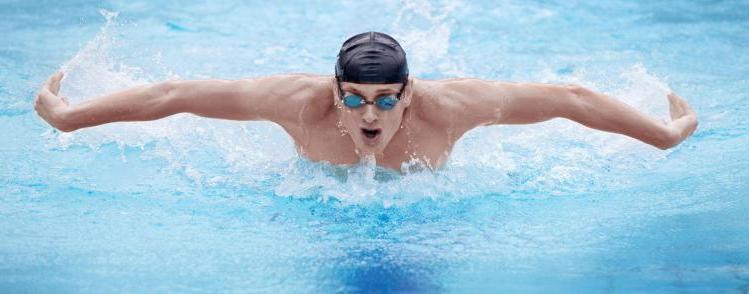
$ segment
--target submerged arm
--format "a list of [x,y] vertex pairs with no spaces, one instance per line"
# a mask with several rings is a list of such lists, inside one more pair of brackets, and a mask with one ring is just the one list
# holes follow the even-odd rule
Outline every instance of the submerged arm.
[[41,117],[55,128],[67,132],[103,124],[122,121],[142,121],[155,120],[175,114],[185,112],[207,117],[237,120],[269,120],[279,122],[296,118],[294,110],[302,108],[306,97],[310,94],[309,77],[304,75],[283,75],[236,81],[223,80],[169,81],[141,86],[82,102],[76,105],[70,105],[65,98],[58,96],[61,81],[63,73],[55,73],[42,87],[36,99],[35,108]]
[[469,121],[477,125],[496,124],[527,124],[540,122],[559,117],[569,119],[594,129],[626,135],[661,149],[666,149],[677,145],[691,135],[697,127],[696,115],[687,102],[673,93],[669,94],[671,122],[662,122],[653,118],[618,100],[579,86],[563,86],[543,84],[518,84],[470,80],[464,80],[456,92],[462,94],[470,118]]

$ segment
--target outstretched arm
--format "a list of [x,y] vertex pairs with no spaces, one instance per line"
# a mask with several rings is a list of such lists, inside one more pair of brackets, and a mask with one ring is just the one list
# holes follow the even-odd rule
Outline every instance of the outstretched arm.
[[127,121],[143,121],[154,120],[175,114],[185,112],[207,117],[237,120],[268,120],[281,123],[298,119],[299,112],[320,87],[320,80],[307,75],[282,75],[253,79],[231,81],[224,80],[171,81],[141,86],[86,101],[76,105],[69,105],[68,100],[58,95],[63,74],[59,72],[49,78],[39,91],[35,104],[35,109],[42,118],[55,128],[67,132],[112,122]]
[[649,116],[618,100],[579,86],[563,86],[544,84],[517,84],[466,79],[454,82],[453,88],[468,117],[467,121],[475,126],[490,124],[529,124],[560,117],[569,119],[594,129],[626,135],[661,149],[666,149],[677,145],[691,135],[697,127],[697,116],[686,101],[673,93],[669,94],[671,122],[662,122]]

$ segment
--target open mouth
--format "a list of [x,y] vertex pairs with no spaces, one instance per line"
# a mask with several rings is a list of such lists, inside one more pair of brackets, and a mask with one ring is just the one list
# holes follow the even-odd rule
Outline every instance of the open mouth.
[[381,130],[379,129],[372,129],[362,128],[361,130],[365,137],[370,138],[374,138],[381,133]]

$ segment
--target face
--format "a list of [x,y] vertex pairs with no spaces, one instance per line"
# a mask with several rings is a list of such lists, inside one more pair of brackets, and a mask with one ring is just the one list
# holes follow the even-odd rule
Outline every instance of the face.
[[363,97],[367,103],[355,108],[347,107],[341,99],[340,94],[336,88],[336,105],[339,110],[339,119],[342,124],[353,140],[357,149],[365,154],[381,154],[400,127],[404,111],[410,103],[410,95],[406,95],[408,91],[400,95],[400,99],[391,110],[384,110],[379,108],[376,102],[378,98],[386,96],[397,96],[403,87],[403,83],[391,84],[363,84],[340,82],[343,97],[350,95],[357,95]]

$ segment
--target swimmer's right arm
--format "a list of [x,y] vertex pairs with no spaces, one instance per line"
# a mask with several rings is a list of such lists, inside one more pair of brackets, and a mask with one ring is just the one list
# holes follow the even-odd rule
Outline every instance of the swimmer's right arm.
[[169,81],[136,87],[82,102],[76,105],[70,105],[65,98],[58,95],[63,74],[59,72],[50,77],[40,90],[35,103],[35,108],[39,115],[52,126],[62,131],[67,132],[113,122],[130,121],[146,121],[158,119],[179,113],[191,113],[206,117],[236,120],[267,120],[279,123],[297,120],[299,111],[305,104],[306,98],[313,94],[309,83],[320,80],[301,74],[272,76],[254,79],[234,80]]

